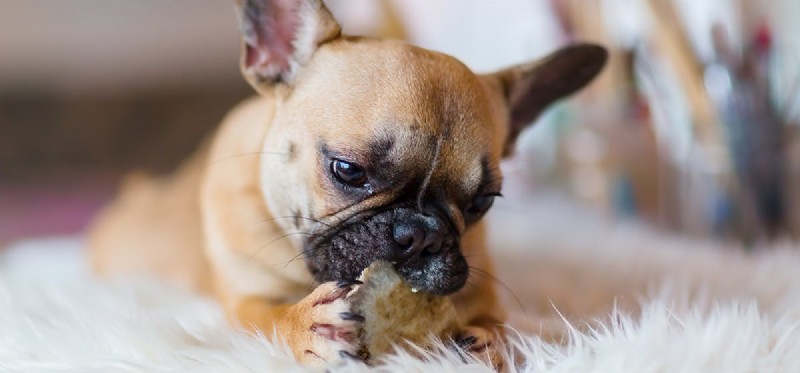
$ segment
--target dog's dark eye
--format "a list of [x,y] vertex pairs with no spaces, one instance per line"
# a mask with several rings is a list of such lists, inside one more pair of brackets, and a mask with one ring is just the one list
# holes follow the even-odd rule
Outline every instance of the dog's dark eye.
[[331,162],[331,171],[338,180],[350,186],[356,187],[360,187],[364,186],[367,180],[367,174],[363,167],[351,162],[336,159]]
[[481,195],[474,199],[470,205],[466,210],[466,212],[469,218],[474,218],[479,217],[485,213],[492,205],[494,201],[495,197],[502,196],[500,193],[490,193]]

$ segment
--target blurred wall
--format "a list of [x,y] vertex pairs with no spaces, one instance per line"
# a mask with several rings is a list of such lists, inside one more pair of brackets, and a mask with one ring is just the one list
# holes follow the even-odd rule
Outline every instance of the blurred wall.
[[205,89],[214,88],[199,83],[213,81],[217,84],[229,84],[236,79],[236,65],[238,50],[238,37],[232,2],[213,0],[135,0],[5,0],[0,3],[0,50],[4,51],[0,63],[0,85],[7,88],[41,87],[67,94],[117,94],[135,91],[156,91],[188,88]]
[[0,3],[0,136],[0,183],[17,182],[58,173],[61,178],[82,177],[102,171],[116,173],[139,167],[161,171],[168,170],[191,150],[231,106],[250,92],[239,77],[238,66],[239,39],[232,2],[207,0],[133,1],[111,0],[6,0]]
[[212,0],[5,0],[0,2],[0,242],[26,236],[79,232],[102,204],[113,196],[120,176],[134,168],[166,173],[191,152],[235,103],[252,93],[240,77],[238,69],[239,40],[233,2]]

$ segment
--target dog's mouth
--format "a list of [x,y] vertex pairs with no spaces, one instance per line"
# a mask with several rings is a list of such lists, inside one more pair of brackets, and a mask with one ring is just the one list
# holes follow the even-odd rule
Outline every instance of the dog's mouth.
[[398,223],[414,217],[415,210],[400,207],[376,213],[366,213],[331,228],[305,242],[306,264],[317,282],[348,280],[356,279],[365,268],[374,262],[380,260],[391,262],[412,288],[431,294],[444,295],[453,293],[461,289],[466,282],[469,274],[469,266],[461,252],[458,238],[449,235],[437,249],[409,255],[403,245],[398,244],[394,231]]

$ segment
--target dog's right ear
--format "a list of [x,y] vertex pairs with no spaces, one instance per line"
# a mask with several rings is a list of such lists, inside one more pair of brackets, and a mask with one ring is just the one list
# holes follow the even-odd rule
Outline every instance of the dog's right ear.
[[291,84],[298,72],[310,59],[319,46],[340,36],[341,28],[330,12],[320,0],[237,0],[240,28],[243,39],[241,66],[243,74],[248,82],[258,91],[279,84]]
[[608,51],[600,45],[583,43],[564,47],[539,60],[511,67],[483,77],[501,94],[508,108],[509,120],[509,130],[505,145],[504,156],[511,155],[518,136],[528,126],[551,104],[581,89],[594,79],[603,69],[608,59]]

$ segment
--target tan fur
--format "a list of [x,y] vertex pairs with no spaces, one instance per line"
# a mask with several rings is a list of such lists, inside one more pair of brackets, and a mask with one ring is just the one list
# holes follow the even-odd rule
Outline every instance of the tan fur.
[[183,165],[179,171],[169,177],[157,178],[143,174],[133,174],[124,180],[120,195],[96,217],[96,221],[88,236],[88,243],[92,265],[97,272],[107,275],[124,274],[155,273],[182,287],[206,293],[211,285],[207,258],[203,254],[203,241],[198,202],[199,183],[204,165],[200,156],[195,156]]
[[[499,187],[498,163],[507,150],[509,132],[508,81],[509,73],[480,77],[452,57],[394,41],[339,36],[339,27],[318,1],[310,0],[301,14],[311,19],[300,30],[317,36],[300,35],[296,45],[299,51],[289,71],[280,71],[268,61],[244,69],[245,75],[262,95],[242,103],[224,120],[210,142],[172,176],[161,179],[138,178],[126,184],[118,200],[103,213],[89,234],[94,264],[100,273],[145,272],[162,276],[190,288],[215,295],[233,323],[269,334],[276,328],[298,358],[311,364],[330,363],[340,358],[339,351],[354,353],[356,344],[348,340],[356,324],[336,317],[351,308],[337,284],[325,283],[313,289],[313,279],[300,256],[305,235],[321,228],[310,221],[289,218],[299,212],[331,226],[359,213],[390,203],[401,192],[403,181],[380,190],[356,205],[342,197],[326,180],[326,168],[319,166],[318,142],[358,159],[376,136],[391,135],[396,143],[389,156],[397,162],[397,174],[426,175],[425,185],[441,189],[462,238],[461,248],[472,269],[469,284],[452,297],[466,332],[478,337],[479,346],[490,345],[506,313],[498,303],[492,280],[493,267],[485,246],[486,227],[480,221],[468,229],[454,195],[477,188],[483,176],[483,162],[487,162]],[[317,325],[329,325],[343,338],[325,338],[329,331],[313,330]],[[274,83],[260,73],[282,76],[290,81]],[[525,78],[533,83],[548,80]]]

